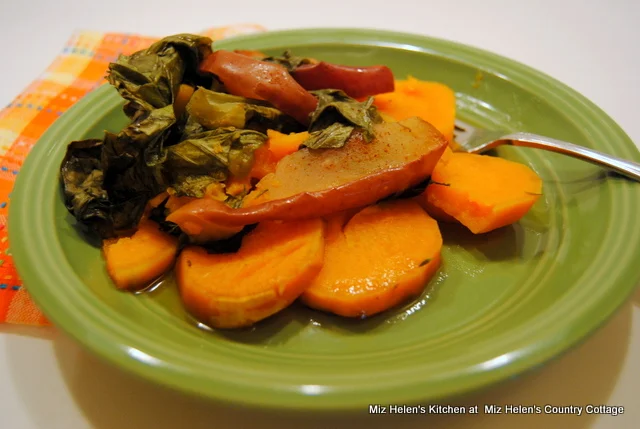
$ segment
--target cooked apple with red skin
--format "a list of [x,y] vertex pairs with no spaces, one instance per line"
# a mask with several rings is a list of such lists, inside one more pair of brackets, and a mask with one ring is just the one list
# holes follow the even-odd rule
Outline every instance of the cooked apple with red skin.
[[267,101],[286,114],[291,116],[304,125],[308,125],[311,113],[316,109],[318,100],[298,83],[293,78],[285,68],[277,64],[259,60],[243,54],[224,50],[217,50],[208,56],[200,65],[200,71],[212,73],[218,77],[231,94],[239,96]]
[[333,89],[341,90],[351,97],[360,98],[394,91],[394,77],[392,72],[387,66],[355,67],[322,62],[302,65],[291,72],[292,76],[303,87],[308,90]]
[[293,220],[323,216],[345,210],[368,205],[418,184],[428,178],[447,145],[447,139],[430,124],[418,118],[410,118],[400,122],[381,123],[374,126],[375,139],[367,143],[360,133],[355,132],[345,146],[338,149],[312,149],[304,148],[283,158],[278,164],[274,173],[267,174],[257,185],[255,190],[245,198],[243,207],[234,209],[218,201],[207,199],[194,200],[172,213],[167,220],[176,224],[190,226],[212,223],[234,226],[252,224],[268,220]]

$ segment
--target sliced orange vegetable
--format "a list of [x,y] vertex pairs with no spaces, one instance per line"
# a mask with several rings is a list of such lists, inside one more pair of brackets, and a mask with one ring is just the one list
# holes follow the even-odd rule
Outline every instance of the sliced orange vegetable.
[[187,247],[181,252],[176,268],[177,279],[182,299],[188,311],[201,322],[209,326],[219,328],[235,328],[251,325],[280,311],[296,300],[322,267],[324,251],[324,223],[320,218],[289,223],[271,222],[261,223],[245,237],[238,252],[231,254],[209,254],[201,247]]
[[399,80],[395,82],[395,90],[389,93],[377,95],[374,102],[381,114],[387,115],[399,121],[413,116],[417,116],[432,124],[450,141],[452,142],[456,108],[455,94],[452,89],[442,83],[423,81],[410,77],[406,80]]
[[[423,193],[415,198],[416,202],[418,202],[425,211],[432,217],[438,221],[446,223],[459,223],[455,218],[448,214],[438,207],[430,203],[427,198],[427,194],[426,189]],[[443,153],[437,165],[445,161],[453,152],[448,146]]]
[[484,233],[514,223],[523,217],[538,199],[542,191],[542,182],[539,176],[526,165],[500,158],[490,156],[464,153],[452,153],[436,165],[431,178],[435,183],[428,185],[426,192],[427,202],[443,211],[456,219],[474,233]]
[[285,156],[297,151],[302,143],[309,138],[309,133],[307,132],[284,134],[274,130],[268,130],[267,134],[269,138],[267,142],[269,149],[274,156],[277,162]]
[[324,264],[322,269],[303,294],[301,300],[310,307],[348,317],[359,317],[370,316],[393,307],[421,293],[440,264],[440,254],[442,239],[437,223],[413,200],[397,200],[392,202],[383,203],[365,208],[350,219],[342,213],[328,219]]
[[249,176],[255,179],[261,179],[268,174],[275,172],[278,161],[284,157],[298,150],[300,146],[309,136],[308,132],[284,134],[274,130],[267,130],[268,140],[259,148],[254,153],[254,163]]
[[189,101],[195,90],[193,86],[181,84],[173,104],[174,109],[174,113],[176,118],[180,118],[184,114],[186,106]]
[[430,203],[426,197],[426,191],[417,201],[426,212],[433,218],[440,222],[447,223],[459,223],[456,218],[450,215],[440,208]]
[[172,267],[175,260],[178,246],[178,239],[158,229],[158,224],[144,218],[139,224],[137,230],[132,236],[106,240],[102,244],[108,273],[118,288],[123,289],[138,289],[149,285]]
[[225,190],[226,194],[235,197],[244,194],[248,193],[252,187],[251,182],[251,176],[249,175],[243,178],[239,178],[231,176],[227,180],[225,184]]

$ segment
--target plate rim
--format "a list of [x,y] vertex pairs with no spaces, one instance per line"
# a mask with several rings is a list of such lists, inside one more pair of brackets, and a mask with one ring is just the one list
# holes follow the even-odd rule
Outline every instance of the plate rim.
[[[538,78],[568,91],[575,100],[588,107],[628,145],[635,146],[621,128],[603,110],[574,90],[556,79],[519,62],[479,48],[450,41],[416,34],[358,28],[311,28],[273,31],[236,37],[217,42],[213,45],[226,46],[248,41],[260,40],[264,43],[270,37],[298,37],[306,45],[343,42],[335,37],[341,33],[340,39],[354,38],[345,44],[384,47],[406,48],[409,44],[427,46],[439,46],[432,49],[407,49],[433,53],[439,56],[459,60],[463,57],[465,63],[475,65],[464,55],[477,56],[514,68],[516,73],[533,74]],[[176,373],[170,368],[163,371],[129,355],[120,347],[115,351],[96,338],[91,338],[95,333],[73,327],[75,322],[56,312],[55,305],[49,305],[46,298],[46,285],[35,294],[30,294],[36,303],[53,323],[94,353],[129,371],[164,385],[193,394],[200,394],[223,402],[240,403],[257,407],[336,410],[341,409],[361,409],[362,401],[337,403],[329,401],[300,400],[294,404],[271,398],[268,402],[252,397],[244,401],[232,400],[224,394],[224,384],[217,389],[208,389],[204,392],[194,386],[184,386],[176,381]],[[455,395],[477,389],[530,369],[570,350],[598,329],[627,299],[639,284],[640,276],[639,272],[635,281],[629,281],[630,285],[618,294],[615,300],[601,313],[596,321],[580,332],[574,332],[571,339],[547,345],[547,354],[531,352],[525,356],[538,356],[533,366],[522,357],[498,368],[482,372],[486,377],[467,384],[464,389],[456,390]],[[18,174],[9,208],[9,238],[14,261],[28,291],[33,285],[46,282],[41,273],[19,268],[31,265],[33,257],[29,255],[29,247],[21,233],[28,225],[28,217],[19,216],[22,198],[14,199],[24,193],[29,184],[22,174]],[[27,171],[38,155],[51,151],[44,143],[54,140],[70,120],[91,106],[95,107],[109,99],[104,94],[111,89],[107,84],[85,96],[75,104],[44,133],[32,149],[21,169]],[[455,56],[444,55],[438,50],[447,47],[457,50]],[[433,399],[450,396],[454,392],[444,392]],[[116,337],[112,337],[111,344],[120,344]],[[421,399],[418,394],[404,399]],[[314,36],[312,41],[303,36]],[[500,74],[488,68],[489,73]],[[640,250],[638,245],[635,254]]]

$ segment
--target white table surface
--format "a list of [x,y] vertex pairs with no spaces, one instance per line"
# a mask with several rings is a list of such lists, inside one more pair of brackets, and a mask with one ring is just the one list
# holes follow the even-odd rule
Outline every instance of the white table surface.
[[[0,36],[3,60],[0,75],[0,105],[7,104],[48,66],[75,29],[134,32],[159,36],[233,23],[257,22],[271,29],[311,27],[369,27],[420,33],[466,43],[516,59],[552,75],[587,96],[615,119],[637,144],[640,140],[638,124],[640,117],[640,0],[451,1],[411,0],[378,1],[332,0],[305,2],[240,0],[235,2],[203,1],[114,0],[95,2],[79,0],[1,1],[0,6]],[[86,352],[54,328],[0,325],[0,428],[22,429],[41,428],[71,429],[93,427],[108,429],[148,428],[240,428],[337,427],[476,428],[640,428],[640,289],[599,332],[573,351],[535,373],[473,395],[471,402],[480,405],[495,403],[569,405],[603,404],[625,406],[624,414],[616,417],[602,416],[520,415],[434,416],[308,416],[287,417],[232,409],[194,399],[150,384],[106,364]]]

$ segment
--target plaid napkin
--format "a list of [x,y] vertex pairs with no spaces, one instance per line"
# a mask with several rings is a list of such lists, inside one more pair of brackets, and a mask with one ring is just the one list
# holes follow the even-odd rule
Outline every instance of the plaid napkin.
[[[109,63],[116,60],[119,54],[129,54],[147,47],[158,39],[132,34],[108,33],[81,31],[73,35],[62,52],[39,78],[34,82],[10,104],[0,111],[0,322],[36,325],[49,325],[48,321],[34,304],[23,287],[12,261],[7,235],[7,217],[9,201],[13,184],[23,162],[32,147],[47,128],[72,105],[90,91],[105,83],[104,77]],[[201,33],[215,40],[241,34],[263,31],[263,27],[251,24],[244,24],[210,29]]]

